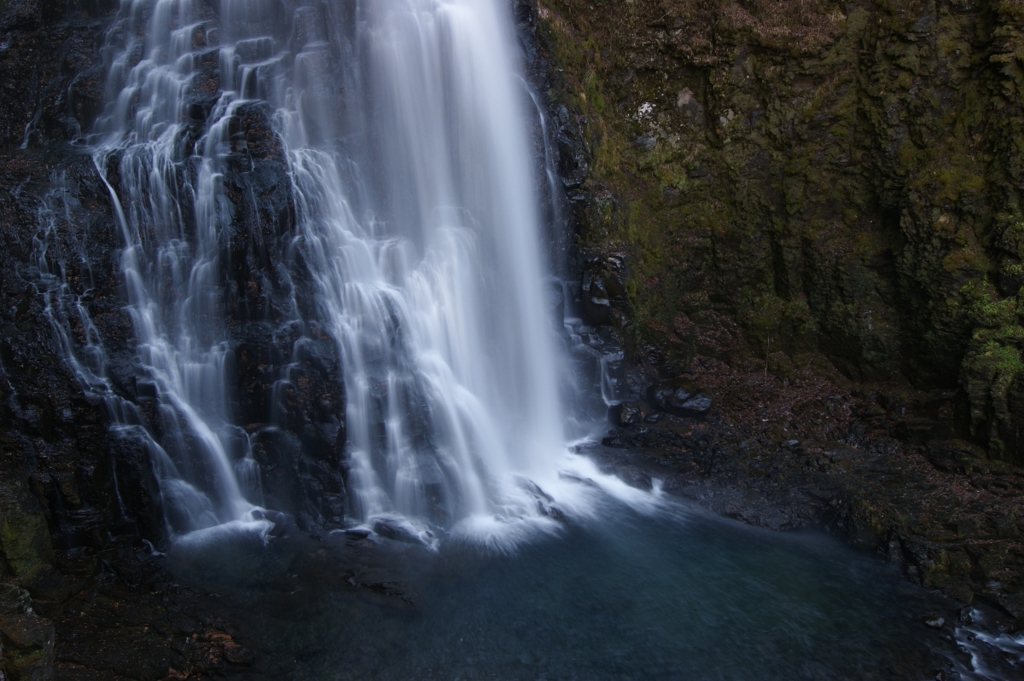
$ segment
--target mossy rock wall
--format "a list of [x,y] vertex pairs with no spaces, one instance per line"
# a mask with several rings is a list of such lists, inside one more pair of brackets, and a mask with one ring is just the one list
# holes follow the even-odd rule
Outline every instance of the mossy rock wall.
[[1024,381],[1022,307],[1024,233],[1021,194],[1024,184],[1024,1],[872,0],[845,3],[820,0],[538,0],[539,36],[557,65],[549,96],[572,111],[589,147],[589,171],[576,214],[582,251],[628,253],[629,339],[661,349],[673,371],[683,371],[695,353],[746,363],[771,351],[823,353],[846,375],[865,382],[903,376],[919,389],[960,392],[959,428],[999,458],[1024,462]]

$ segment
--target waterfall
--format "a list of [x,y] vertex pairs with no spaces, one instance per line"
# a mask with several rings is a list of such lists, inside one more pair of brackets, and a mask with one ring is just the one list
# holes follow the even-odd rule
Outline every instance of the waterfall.
[[[266,527],[260,468],[253,456],[253,433],[238,421],[230,301],[239,296],[225,281],[233,239],[259,240],[253,213],[238,204],[265,200],[227,189],[233,172],[254,172],[269,154],[287,170],[268,190],[287,197],[277,227],[287,242],[285,261],[272,266],[291,297],[259,313],[266,324],[301,329],[293,350],[298,354],[314,328],[334,340],[344,387],[345,468],[349,493],[346,522],[428,538],[439,532],[489,538],[522,527],[554,524],[550,489],[560,483],[556,462],[565,455],[556,330],[563,320],[551,318],[547,267],[542,258],[539,200],[526,115],[537,106],[522,78],[507,0],[334,0],[296,3],[279,0],[125,0],[106,42],[109,102],[90,139],[96,165],[108,186],[124,247],[120,262],[138,356],[138,382],[151,392],[158,409],[152,444],[159,452],[161,493],[173,536],[238,523]],[[267,120],[260,153],[240,120]],[[312,310],[294,293],[304,284],[313,288]],[[277,383],[286,387],[291,379],[286,366]],[[93,369],[84,379],[106,386]]]
[[[506,483],[547,466],[563,445],[552,324],[545,311],[536,198],[524,114],[524,92],[516,79],[507,7],[500,2],[411,0],[360,5],[355,54],[360,69],[346,98],[349,110],[339,117],[293,93],[300,106],[279,112],[298,204],[298,223],[321,294],[321,316],[340,347],[345,375],[351,484],[356,516],[367,520],[392,513],[446,527],[471,517],[526,513],[521,490]],[[349,154],[341,154],[329,144],[311,142],[327,120],[361,136]],[[361,184],[342,191],[345,175],[358,177]],[[300,54],[323,50],[322,42],[310,41]],[[367,198],[352,200],[359,187]]]

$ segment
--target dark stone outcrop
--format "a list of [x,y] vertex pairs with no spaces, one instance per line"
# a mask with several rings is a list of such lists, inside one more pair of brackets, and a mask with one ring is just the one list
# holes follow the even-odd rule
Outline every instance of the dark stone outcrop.
[[[6,306],[0,312],[0,366],[4,419],[1,431],[14,477],[20,475],[61,549],[104,546],[109,535],[160,541],[166,531],[145,440],[128,431],[108,432],[110,414],[80,386],[56,327],[67,329],[69,347],[86,363],[89,343],[101,344],[107,358],[106,377],[117,397],[137,404],[149,431],[159,440],[161,427],[152,386],[137,370],[132,325],[126,309],[118,259],[121,245],[108,191],[91,158],[72,144],[97,114],[103,99],[100,52],[106,27],[115,18],[107,5],[74,6],[51,16],[52,7],[30,2],[10,5],[2,15],[0,61],[4,75],[1,120],[10,127],[0,142],[0,182],[7,190],[0,199],[5,247],[0,257],[0,279]],[[231,147],[224,184],[235,228],[225,233],[221,261],[223,302],[238,399],[232,406],[236,422],[259,442],[261,431],[281,429],[299,445],[294,462],[262,460],[271,483],[288,467],[288,492],[273,483],[267,493],[286,511],[311,518],[314,526],[340,522],[346,503],[342,465],[344,397],[336,348],[312,321],[317,315],[314,284],[304,267],[301,248],[294,248],[294,209],[285,159],[265,106],[247,104],[239,107],[230,125]],[[195,100],[181,149],[187,155],[205,127],[205,115],[219,86],[216,68],[201,61],[193,85]],[[102,169],[116,190],[121,185],[116,155]],[[192,171],[189,163],[181,163],[182,180]]]
[[691,380],[684,378],[678,378],[653,384],[647,388],[647,401],[658,410],[685,417],[703,417],[711,407],[711,399]]
[[55,635],[53,623],[41,617],[33,611],[29,594],[13,582],[0,582],[0,640],[3,646],[3,667],[11,679],[52,679]]
[[[142,442],[111,434],[103,403],[87,397],[68,361],[55,324],[65,324],[72,341],[84,346],[94,332],[103,337],[115,367],[130,365],[132,332],[120,291],[117,241],[109,198],[90,158],[71,145],[96,114],[103,98],[98,46],[113,5],[8,1],[0,12],[0,222],[0,592],[0,636],[3,646],[2,671],[11,679],[52,679],[58,654],[54,620],[77,588],[78,578],[66,569],[71,556],[99,556],[163,533],[163,521],[148,454]],[[123,369],[110,376],[125,395],[134,390],[129,371]],[[95,329],[85,327],[77,305],[88,312]]]

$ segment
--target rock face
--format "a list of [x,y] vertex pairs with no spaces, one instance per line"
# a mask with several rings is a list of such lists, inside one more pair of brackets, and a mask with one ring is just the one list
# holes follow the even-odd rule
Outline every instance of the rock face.
[[[563,177],[573,203],[583,253],[614,254],[623,261],[621,319],[609,289],[583,296],[595,321],[622,323],[638,357],[645,342],[660,351],[655,373],[678,376],[698,354],[741,366],[781,351],[790,359],[820,353],[849,378],[871,382],[899,376],[920,389],[956,391],[956,430],[998,459],[1024,464],[1024,369],[1018,299],[1022,280],[1022,119],[1019,54],[1024,36],[1024,11],[1017,2],[969,3],[956,0],[772,1],[638,0],[626,3],[579,0],[539,0],[539,35],[561,68],[550,83],[558,117],[583,132],[579,142],[559,145]],[[600,268],[585,264],[586,275],[604,283]]]
[[[14,477],[20,474],[31,493],[21,507],[41,514],[62,549],[103,545],[107,534],[160,541],[167,530],[145,442],[128,431],[108,433],[109,416],[97,399],[89,398],[67,360],[69,348],[87,365],[92,346],[102,347],[107,363],[103,370],[116,396],[137,405],[149,432],[159,439],[162,426],[153,388],[137,370],[132,323],[126,310],[119,256],[121,243],[108,190],[92,159],[72,144],[90,125],[105,101],[102,49],[107,25],[120,20],[110,3],[50,7],[44,3],[9,3],[0,16],[0,64],[3,70],[0,151],[0,210],[5,242],[0,264],[4,306],[0,313],[0,396],[5,417],[0,429]],[[238,387],[231,417],[252,441],[267,504],[295,515],[310,527],[341,522],[346,502],[342,463],[344,399],[336,348],[314,322],[313,284],[303,265],[302,248],[292,246],[294,209],[283,151],[264,106],[244,104],[231,122],[232,146],[223,180],[235,228],[225,235],[219,285],[232,354],[228,377]],[[216,63],[198,63],[194,103],[188,109],[187,133],[195,140],[202,134],[211,100],[217,93]],[[102,171],[116,191],[121,180],[118,157],[111,157]],[[189,165],[182,163],[183,182]]]
[[[578,242],[579,307],[590,325],[612,325],[627,344],[627,379],[604,446],[613,469],[638,479],[657,477],[673,490],[720,512],[775,529],[821,523],[855,544],[901,564],[908,578],[968,601],[978,596],[1003,607],[1024,628],[1024,527],[1018,522],[1024,449],[1019,432],[1024,422],[1021,295],[1023,157],[1020,48],[1024,39],[1024,12],[1018,2],[971,3],[954,0],[798,0],[632,0],[538,0],[535,36],[554,67],[546,86],[558,132],[558,161]],[[683,410],[696,382],[715,400],[702,420]]]
[[[118,293],[117,246],[108,196],[90,159],[70,146],[103,102],[98,44],[111,7],[102,3],[61,5],[25,0],[0,4],[0,201],[0,642],[4,648],[0,667],[9,679],[52,679],[56,660],[54,624],[48,611],[70,598],[73,582],[60,567],[68,552],[103,552],[145,536],[160,536],[163,526],[147,454],[141,447],[111,436],[102,404],[86,398],[50,322],[67,312],[65,295],[53,285],[56,271],[81,295],[80,301],[117,356],[128,362],[131,328]],[[84,341],[88,332],[79,321],[69,327],[76,340]]]
[[[105,68],[102,52],[107,28],[118,18],[116,1],[55,3],[44,0],[0,1],[0,269],[0,585],[27,598],[21,611],[0,602],[1,670],[10,678],[49,678],[62,655],[54,652],[53,622],[64,617],[60,608],[86,583],[103,578],[122,579],[114,564],[135,565],[142,539],[158,544],[169,532],[146,442],[128,430],[112,431],[104,402],[91,396],[68,361],[69,346],[89,366],[91,347],[101,344],[106,357],[106,377],[117,397],[137,405],[151,432],[160,437],[154,389],[136,369],[134,329],[127,311],[119,260],[122,244],[108,190],[91,157],[75,144],[103,108]],[[335,345],[314,325],[313,287],[291,238],[293,207],[283,154],[265,109],[243,105],[232,123],[233,148],[224,181],[237,227],[225,239],[221,288],[232,352],[231,378],[238,388],[231,415],[251,439],[267,505],[294,515],[300,526],[314,531],[341,521],[346,507],[344,472],[344,395]],[[216,75],[212,66],[200,64],[196,100],[189,110],[192,135],[201,134]],[[116,189],[120,173],[115,158],[103,172]],[[136,678],[163,678],[167,664],[161,672],[147,672]],[[75,566],[83,561],[90,566],[82,575]]]
[[[86,226],[111,220],[110,209],[90,159],[72,150],[66,142],[79,134],[75,110],[86,118],[90,100],[100,95],[99,84],[89,79],[100,59],[95,46],[107,8],[70,6],[66,21],[64,8],[28,1],[6,3],[0,16],[0,187],[0,335],[0,543],[2,574],[19,579],[34,597],[61,598],[61,577],[54,573],[55,551],[83,545],[98,547],[155,526],[151,499],[135,509],[130,523],[115,494],[111,444],[102,407],[86,399],[68,364],[46,314],[45,271],[61,267],[68,282],[92,292],[83,301],[98,322],[116,338],[125,339],[124,315],[116,301],[116,258],[112,232],[98,231],[87,240]],[[132,475],[142,490],[148,478],[148,463],[126,452],[121,465],[126,482]],[[56,200],[68,211],[54,214]]]

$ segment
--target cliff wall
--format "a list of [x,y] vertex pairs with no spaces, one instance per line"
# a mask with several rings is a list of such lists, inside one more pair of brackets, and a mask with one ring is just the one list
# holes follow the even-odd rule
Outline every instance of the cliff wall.
[[[669,490],[730,516],[777,529],[817,524],[900,565],[909,579],[969,602],[978,597],[999,605],[1024,628],[1024,528],[1019,511],[1024,494],[1024,379],[1022,163],[1024,4],[1016,1],[920,0],[536,0],[531,28],[548,67],[542,80],[557,132],[557,154],[575,236],[580,310],[588,324],[614,328],[628,351],[623,398],[597,456],[628,477],[658,476]],[[710,393],[714,406],[701,418],[667,415],[659,394],[680,389]]]
[[540,34],[559,66],[549,92],[583,133],[586,167],[573,191],[581,250],[588,255],[626,255],[625,272],[596,278],[598,287],[589,297],[610,300],[637,358],[653,347],[657,371],[668,376],[687,370],[695,356],[713,357],[735,367],[767,363],[781,376],[824,358],[855,382],[896,382],[921,391],[945,409],[943,418],[995,458],[1024,464],[1024,370],[1020,296],[1024,255],[1022,93],[1024,85],[1024,3],[957,0],[783,1],[765,0],[540,0]]

